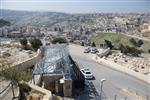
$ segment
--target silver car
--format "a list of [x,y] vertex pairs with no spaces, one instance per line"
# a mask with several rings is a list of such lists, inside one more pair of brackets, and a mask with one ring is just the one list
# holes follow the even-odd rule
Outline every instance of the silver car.
[[94,54],[98,52],[99,51],[95,48],[90,48],[90,52]]

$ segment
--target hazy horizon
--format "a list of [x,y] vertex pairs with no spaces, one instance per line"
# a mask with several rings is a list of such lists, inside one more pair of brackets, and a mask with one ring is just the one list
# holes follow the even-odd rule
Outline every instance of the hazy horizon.
[[34,11],[51,12],[55,12],[72,13],[82,13],[80,14],[87,13],[148,13],[150,12],[150,8],[149,3],[150,5],[150,0],[104,0],[93,0],[95,1],[89,0],[80,0],[82,1],[76,0],[77,1],[73,0],[42,0],[44,1],[38,0],[39,1],[33,0],[2,0],[0,1],[1,9],[11,10],[24,11]]

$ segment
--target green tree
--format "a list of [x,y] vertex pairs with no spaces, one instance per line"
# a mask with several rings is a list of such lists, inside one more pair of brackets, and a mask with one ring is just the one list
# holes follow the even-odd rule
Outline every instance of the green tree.
[[138,48],[127,46],[122,45],[124,44],[120,44],[118,49],[123,53],[127,55],[128,54],[132,55],[133,56],[140,56],[138,55],[142,53],[142,50],[136,49]]
[[112,42],[108,40],[105,40],[105,42],[106,46],[110,48],[111,50],[113,47]]
[[137,42],[137,46],[140,47],[142,47],[140,46],[144,44],[142,40],[138,40]]
[[95,42],[92,42],[92,46],[91,44],[92,47],[96,47]]
[[35,39],[31,39],[29,40],[32,47],[35,51],[38,51],[36,50],[40,48],[41,45],[42,47],[42,43],[40,39],[33,38]]
[[150,53],[150,49],[148,49],[148,53]]
[[128,52],[127,48],[125,48],[127,47],[122,44],[120,44],[118,49],[122,52],[121,53],[127,54]]
[[59,38],[54,38],[52,41],[53,44],[60,43],[68,43],[66,39],[61,37],[57,37]]
[[138,48],[126,46],[127,49],[129,54],[133,55],[134,56],[140,56],[138,55],[142,53],[142,50],[136,49]]
[[84,42],[81,42],[81,46],[84,46]]
[[20,40],[20,44],[22,45],[24,49],[27,49],[28,40],[25,38]]
[[132,37],[129,41],[131,42],[133,46],[140,47],[142,47],[140,46],[144,44],[142,40],[136,40],[133,38]]
[[132,37],[129,41],[135,46],[136,46],[136,40],[133,38]]
[[19,91],[21,89],[20,86],[20,82],[21,80],[28,81],[32,78],[32,73],[30,72],[33,72],[29,69],[30,70],[23,70],[18,68],[20,67],[12,66],[11,62],[10,64],[7,60],[1,58],[0,61],[0,76],[5,77],[5,79],[12,81],[11,82],[12,89],[13,99],[15,97],[14,86],[19,86]]

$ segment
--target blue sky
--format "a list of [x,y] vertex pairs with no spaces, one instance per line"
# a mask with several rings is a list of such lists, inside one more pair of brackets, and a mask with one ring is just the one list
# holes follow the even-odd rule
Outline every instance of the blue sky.
[[122,12],[120,13],[129,12],[150,12],[150,0],[0,0],[0,8],[3,9],[21,10],[38,11],[55,11],[59,12],[76,13],[86,13],[103,12]]

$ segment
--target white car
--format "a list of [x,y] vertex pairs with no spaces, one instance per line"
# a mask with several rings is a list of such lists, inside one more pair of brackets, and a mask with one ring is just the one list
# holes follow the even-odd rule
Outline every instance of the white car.
[[83,68],[85,69],[81,69],[82,74],[84,75],[85,79],[93,79],[93,75],[92,74],[89,70],[90,69]]

